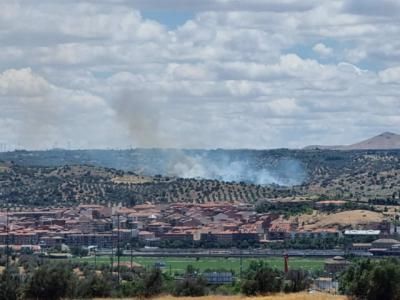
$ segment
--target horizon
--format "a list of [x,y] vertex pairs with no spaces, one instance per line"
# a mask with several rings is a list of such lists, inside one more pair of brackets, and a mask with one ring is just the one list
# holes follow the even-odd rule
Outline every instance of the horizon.
[[[149,150],[172,151],[216,151],[220,150],[225,151],[259,151],[282,150],[313,150],[306,148],[313,147],[326,147],[328,148],[319,150],[338,150],[336,149],[329,149],[329,147],[341,147],[350,146],[370,139],[375,138],[388,134],[398,136],[400,135],[394,132],[387,131],[376,135],[368,137],[366,137],[361,141],[355,141],[351,144],[329,145],[313,144],[307,145],[297,148],[280,147],[274,148],[184,148],[162,147],[135,147],[129,146],[118,148],[106,147],[108,148],[77,148],[59,147],[36,149],[19,148],[9,149],[7,145],[0,143],[0,153],[14,152],[21,151],[35,152],[48,151],[118,151],[141,150]],[[373,150],[388,150],[386,149],[370,149]],[[351,150],[357,150],[356,148]]]

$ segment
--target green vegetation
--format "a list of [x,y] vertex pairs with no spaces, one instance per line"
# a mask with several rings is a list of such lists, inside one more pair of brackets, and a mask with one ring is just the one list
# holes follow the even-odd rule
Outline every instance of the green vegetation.
[[21,280],[19,276],[18,275],[18,270],[13,266],[9,268],[4,270],[0,276],[0,300],[16,300],[19,298],[20,294],[19,287],[21,284]]
[[281,215],[285,215],[286,217],[294,215],[307,214],[311,214],[313,211],[313,207],[314,203],[311,201],[270,201],[264,200],[257,203],[256,208],[257,213],[275,213]]
[[12,209],[19,207],[27,207],[71,205],[85,203],[106,205],[112,203],[121,203],[128,207],[148,201],[155,203],[189,202],[200,203],[212,201],[223,201],[232,202],[239,199],[245,202],[255,202],[258,198],[273,197],[284,197],[293,195],[291,189],[284,189],[276,190],[271,187],[249,184],[220,182],[216,180],[186,179],[155,176],[144,182],[133,183],[128,181],[124,182],[119,182],[114,179],[127,175],[135,178],[135,174],[118,170],[84,165],[74,166],[48,167],[35,167],[10,164],[9,171],[0,173],[0,206],[7,202],[13,205]]
[[246,273],[242,285],[242,290],[245,295],[252,295],[272,293],[276,293],[281,291],[284,279],[284,275],[282,271],[272,268],[266,264],[262,261],[252,261]]
[[207,281],[201,276],[196,275],[200,272],[197,268],[196,270],[192,265],[188,265],[185,273],[183,276],[183,280],[179,281],[175,286],[172,293],[176,296],[204,296],[207,292]]
[[[307,175],[304,184],[288,188],[275,185],[265,186],[240,182],[236,183],[213,180],[182,179],[170,177],[157,176],[142,178],[132,173],[139,170],[151,175],[163,173],[160,168],[168,161],[168,154],[160,150],[148,150],[139,149],[123,151],[44,151],[40,152],[18,151],[0,154],[0,160],[15,163],[4,163],[0,175],[0,203],[7,201],[19,206],[73,205],[79,203],[94,203],[105,204],[116,202],[129,206],[147,201],[158,203],[189,202],[196,203],[226,201],[253,202],[282,198],[344,199],[362,203],[393,205],[400,205],[400,192],[398,188],[400,184],[400,150],[382,151],[288,150],[284,149],[265,151],[241,150],[230,151],[224,150],[198,152],[211,157],[231,157],[237,160],[251,158],[254,169],[268,168],[273,172],[277,172],[276,177],[287,176],[286,172],[279,173],[279,163],[288,159],[298,162],[302,169]],[[308,212],[310,207],[301,205],[289,209],[288,215]],[[270,207],[278,212],[285,211],[282,207]],[[114,180],[117,178],[131,178],[131,180]]]
[[[90,264],[67,262],[54,262],[48,261],[44,263],[32,261],[31,267],[26,267],[17,268],[18,263],[13,263],[11,267],[3,271],[0,277],[0,300],[35,299],[41,300],[78,299],[90,299],[96,297],[127,297],[150,298],[162,294],[172,294],[176,296],[195,296],[243,293],[247,295],[269,294],[282,291],[289,292],[295,292],[305,290],[308,286],[309,272],[302,270],[293,270],[287,274],[280,270],[272,267],[263,261],[252,261],[244,273],[243,279],[237,278],[227,284],[209,284],[201,271],[189,264],[180,276],[172,276],[156,267],[131,269],[124,267],[110,269],[106,268],[95,268]],[[212,268],[211,272],[218,271]]]
[[[195,268],[203,271],[220,267],[226,270],[232,270],[236,274],[240,274],[240,258],[200,258],[198,259],[194,258],[170,257],[160,258],[138,257],[134,257],[133,261],[147,268],[153,267],[157,262],[161,262],[165,263],[165,271],[173,273],[183,273],[186,269],[188,265],[192,265]],[[291,257],[289,261],[290,268],[298,269],[302,269],[310,271],[320,271],[323,269],[324,259],[320,258],[303,258]],[[283,270],[284,266],[283,258],[279,257],[269,257],[261,260],[271,266],[271,267]],[[106,256],[100,256],[96,258],[96,264],[110,264],[110,257]],[[253,261],[258,261],[258,259],[252,258],[242,258],[242,266],[243,270],[249,267],[250,263]],[[71,261],[86,262],[91,264],[95,264],[95,259],[94,256],[86,258],[76,258]],[[130,257],[125,256],[121,257],[121,262],[130,262]]]
[[352,297],[352,299],[357,299],[376,300],[374,299],[396,300],[400,299],[400,288],[399,284],[400,280],[400,261],[397,259],[386,259],[382,260],[360,260],[349,268],[340,278],[340,289],[343,293]]

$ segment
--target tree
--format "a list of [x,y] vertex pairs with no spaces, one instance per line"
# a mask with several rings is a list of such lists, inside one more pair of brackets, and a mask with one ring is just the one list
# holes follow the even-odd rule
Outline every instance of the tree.
[[83,257],[88,255],[88,249],[83,247],[70,247],[70,251],[72,255],[76,256]]
[[158,268],[153,268],[150,272],[146,273],[143,280],[144,294],[145,297],[151,297],[160,294],[162,291],[163,282],[162,273],[160,269]]
[[399,286],[400,278],[400,264],[397,262],[396,264],[388,261],[375,266],[372,271],[370,275],[370,285],[368,291],[368,299],[381,299],[396,300],[400,299],[400,290]]
[[367,294],[367,289],[369,281],[369,275],[373,267],[373,263],[369,260],[363,260],[352,265],[348,268],[346,272],[344,272],[340,278],[340,291],[345,294],[350,295],[357,298],[366,298]]
[[289,270],[289,271],[286,275],[286,279],[287,281],[284,288],[285,292],[299,292],[305,290],[310,287],[311,281],[307,272],[303,270]]
[[104,274],[99,275],[94,272],[89,272],[85,277],[85,278],[78,283],[77,292],[77,296],[82,298],[103,297],[109,297],[111,293],[113,287],[111,281],[105,278]]
[[29,299],[57,300],[63,298],[70,296],[72,293],[71,289],[73,285],[75,279],[74,275],[70,266],[62,264],[48,265],[47,264],[42,266],[35,270],[28,280],[25,292],[25,296]]
[[174,295],[177,296],[184,296],[191,297],[204,296],[207,292],[206,287],[206,283],[205,279],[200,276],[195,276],[197,277],[187,277],[182,280],[182,281],[177,283],[175,288],[174,291]]
[[194,268],[193,265],[187,265],[186,272],[183,280],[177,283],[172,293],[176,296],[187,296],[191,297],[198,296],[204,296],[207,292],[206,288],[207,284],[206,280],[203,277],[198,275],[198,269]]
[[400,288],[398,284],[400,281],[400,261],[396,259],[388,259],[379,261],[363,260],[359,261],[350,267],[340,278],[340,290],[344,293],[356,299],[362,299],[371,300],[375,299],[396,300],[400,300]]
[[275,292],[279,292],[281,289],[283,281],[283,273],[276,269],[270,267],[262,261],[252,261],[248,269],[245,274],[245,278],[242,285],[242,292],[247,295],[265,294]]
[[3,271],[0,277],[0,300],[17,300],[19,297],[21,286],[21,282],[18,270],[17,269],[13,267],[9,267]]

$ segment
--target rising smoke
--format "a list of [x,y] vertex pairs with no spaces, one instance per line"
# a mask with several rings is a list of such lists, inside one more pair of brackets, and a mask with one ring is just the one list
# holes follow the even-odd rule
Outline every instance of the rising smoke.
[[[148,159],[139,167],[144,170],[149,170],[151,175],[158,174],[188,178],[194,178],[215,179],[225,181],[245,182],[264,185],[269,184],[276,184],[289,186],[300,184],[306,179],[306,173],[304,167],[299,161],[289,158],[283,158],[272,161],[264,161],[255,158],[251,152],[244,152],[231,156],[228,151],[189,151],[172,149],[164,151],[158,151],[156,159]],[[147,92],[130,90],[122,92],[119,97],[112,102],[118,121],[126,127],[133,144],[138,148],[173,148],[177,144],[184,144],[183,137],[164,138],[169,135],[163,133],[163,125],[166,117],[162,113],[162,106]]]
[[220,150],[217,155],[213,155],[213,151],[205,151],[201,154],[195,154],[178,150],[175,154],[171,155],[168,160],[166,174],[186,178],[196,178],[215,179],[230,182],[243,182],[263,185],[274,184],[289,186],[296,185],[303,183],[307,176],[306,172],[303,166],[299,161],[288,158],[279,159],[273,162],[258,162],[251,151],[243,151],[240,159],[231,156],[229,151]]
[[142,147],[147,148],[156,147],[165,148],[165,143],[161,134],[160,122],[161,118],[161,113],[159,104],[154,99],[149,92],[138,90],[125,90],[116,97],[112,103],[118,122],[125,126],[132,141],[136,147]]

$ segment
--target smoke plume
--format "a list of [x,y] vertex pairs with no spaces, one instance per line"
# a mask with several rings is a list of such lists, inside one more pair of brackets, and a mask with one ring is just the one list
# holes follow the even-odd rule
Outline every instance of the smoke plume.
[[[291,158],[285,158],[272,161],[264,161],[252,156],[252,152],[239,152],[234,155],[229,155],[227,151],[205,151],[168,149],[156,151],[155,157],[145,159],[138,167],[142,170],[146,170],[149,175],[159,174],[187,178],[194,178],[215,179],[225,181],[245,182],[264,185],[268,184],[291,185],[301,184],[306,179],[306,173],[301,163]],[[130,90],[122,92],[118,98],[112,103],[118,120],[127,128],[132,143],[138,148],[169,148],[176,144],[184,144],[180,139],[185,137],[166,138],[162,131],[165,122],[160,103],[154,100],[149,93],[141,91],[134,91]]]
[[160,134],[160,122],[161,114],[159,105],[154,100],[148,92],[137,90],[124,90],[118,97],[114,99],[113,104],[114,111],[116,112],[117,120],[125,126],[132,141],[136,147],[150,148],[153,147],[164,147],[163,137]]
[[216,156],[212,151],[208,151],[201,154],[193,154],[178,150],[169,157],[165,174],[186,178],[194,178],[215,179],[230,182],[243,182],[263,185],[274,184],[289,186],[296,185],[303,183],[307,176],[306,172],[303,166],[299,161],[288,158],[284,158],[271,162],[261,162],[252,156],[252,152],[244,151],[240,158],[231,157],[228,150],[224,153],[220,151]]

